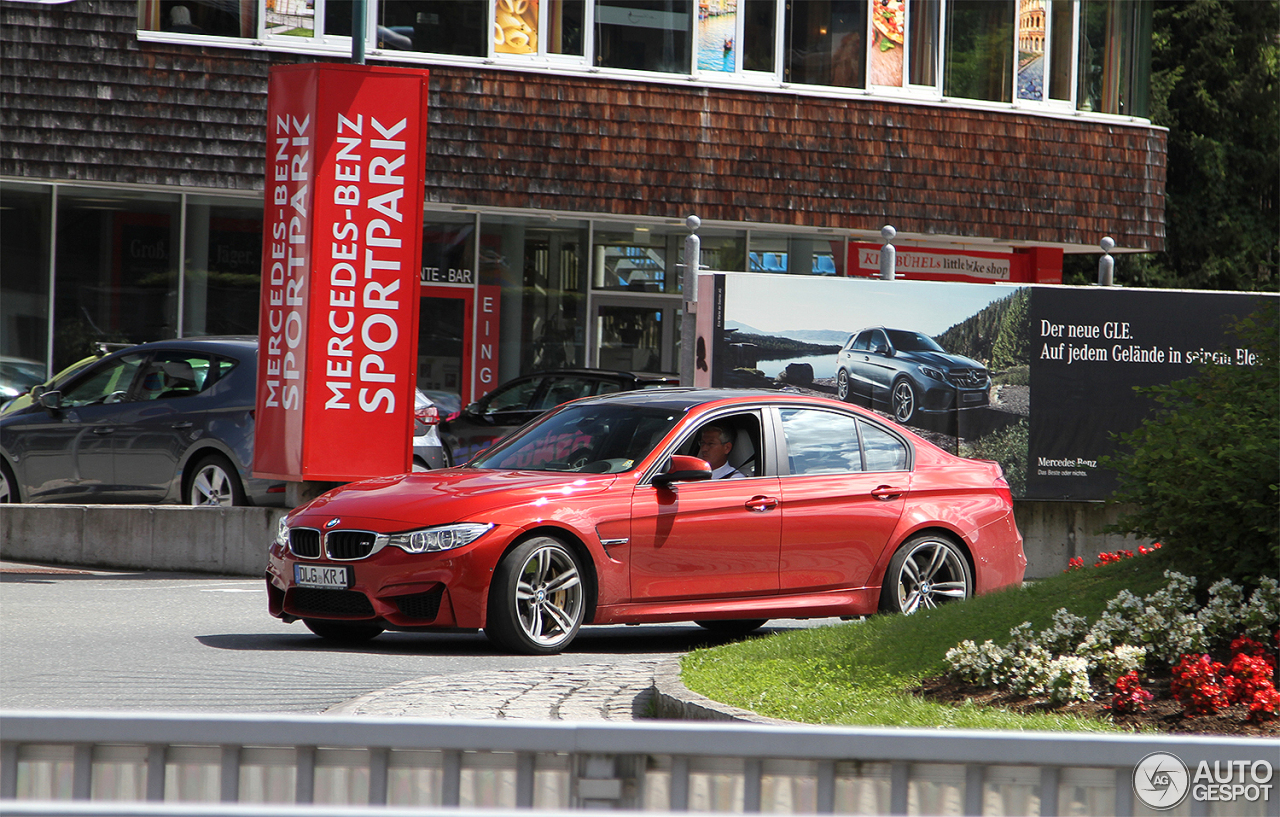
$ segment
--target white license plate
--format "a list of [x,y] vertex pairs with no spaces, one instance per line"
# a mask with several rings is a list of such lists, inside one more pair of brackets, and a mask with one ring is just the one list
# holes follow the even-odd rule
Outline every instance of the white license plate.
[[350,568],[345,566],[332,566],[295,564],[295,585],[306,587],[333,589],[348,589],[351,585]]
[[963,402],[978,402],[984,399],[984,393],[979,392],[977,393],[971,393],[963,394],[962,397]]

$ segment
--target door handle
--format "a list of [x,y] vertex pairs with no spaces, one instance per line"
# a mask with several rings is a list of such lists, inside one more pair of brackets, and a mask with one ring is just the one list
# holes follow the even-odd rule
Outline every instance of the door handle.
[[745,506],[748,511],[762,513],[776,508],[778,504],[778,500],[774,497],[756,496],[746,502]]
[[172,428],[179,430],[183,430],[188,429],[192,427],[193,423],[188,421],[173,424]]
[[871,495],[879,500],[886,501],[894,499],[899,497],[907,492],[906,488],[882,485],[872,490]]

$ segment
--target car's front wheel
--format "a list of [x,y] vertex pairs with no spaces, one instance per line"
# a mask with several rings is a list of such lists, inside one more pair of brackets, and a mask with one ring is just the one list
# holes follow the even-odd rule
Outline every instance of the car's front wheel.
[[964,600],[973,594],[973,579],[966,557],[955,543],[941,535],[924,534],[910,539],[898,549],[890,562],[882,589],[881,610],[909,614],[921,609],[932,609],[946,602]]
[[350,644],[363,643],[380,635],[385,630],[381,626],[343,621],[334,621],[311,619],[304,619],[304,625],[316,635],[328,640],[340,643]]
[[184,503],[193,506],[237,506],[246,504],[245,494],[236,470],[225,457],[212,453],[199,461],[187,481]]
[[893,418],[900,423],[906,424],[914,416],[917,406],[917,399],[916,392],[910,380],[901,379],[893,385],[891,393],[891,410]]
[[582,565],[572,549],[556,538],[539,536],[522,543],[504,557],[495,571],[490,589],[486,634],[496,644],[508,650],[525,654],[552,654],[562,651],[577,634],[585,615],[586,595]]
[[836,387],[838,399],[846,402],[851,400],[851,393],[849,375],[846,369],[840,368],[837,373],[837,382]]
[[0,459],[0,504],[17,503],[21,502],[16,479],[13,474],[7,463]]

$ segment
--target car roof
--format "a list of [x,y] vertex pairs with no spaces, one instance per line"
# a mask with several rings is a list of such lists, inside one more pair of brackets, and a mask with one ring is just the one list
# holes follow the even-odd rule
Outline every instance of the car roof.
[[688,387],[664,387],[658,388],[614,393],[580,399],[572,402],[576,405],[596,403],[622,404],[678,410],[686,410],[695,406],[727,400],[749,401],[806,399],[820,401],[828,398],[813,397],[796,393],[765,389],[703,388]]
[[112,356],[152,350],[203,348],[216,352],[220,351],[228,353],[256,353],[258,345],[258,336],[246,335],[227,335],[225,336],[205,336],[153,341],[127,347],[114,352]]
[[513,378],[513,380],[554,375],[584,375],[642,382],[674,382],[679,379],[675,375],[592,368],[559,368],[535,371]]

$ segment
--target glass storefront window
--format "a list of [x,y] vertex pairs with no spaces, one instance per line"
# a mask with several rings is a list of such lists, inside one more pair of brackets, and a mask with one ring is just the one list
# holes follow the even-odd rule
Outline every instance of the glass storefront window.
[[187,233],[185,245],[182,336],[193,336],[233,334],[257,334],[261,276],[262,240],[262,206],[200,196],[189,196],[187,206]]
[[226,2],[219,0],[139,0],[137,28],[145,31],[238,38],[254,38],[258,36],[258,0],[230,0]]
[[663,316],[668,310],[644,306],[604,305],[597,310],[598,368],[639,372],[659,373],[663,371],[662,351],[664,335]]
[[748,271],[778,273],[824,275],[842,275],[844,271],[844,242],[842,238],[829,239],[810,236],[790,236],[762,233],[752,233],[750,239],[750,251],[748,255]]
[[54,369],[60,369],[91,352],[94,341],[138,343],[177,336],[178,325],[178,248],[180,240],[180,198],[175,195],[142,193],[129,195],[115,192],[64,188],[59,192],[57,222]]
[[693,0],[595,0],[595,65],[603,67],[658,72],[688,74],[691,68]]
[[21,362],[22,372],[40,373],[40,378],[28,383],[31,378],[16,371],[12,380],[7,374],[0,380],[0,403],[18,395],[9,393],[10,389],[20,392],[46,379],[49,293],[49,261],[52,189],[7,182],[0,188],[0,291],[0,357]]
[[947,42],[944,72],[944,92],[946,96],[1001,102],[1012,102],[1015,0],[949,0],[947,19]]
[[390,51],[395,50],[483,57],[488,55],[487,36],[490,0],[394,0],[376,4],[378,25],[376,31],[378,47]]
[[942,0],[909,0],[907,8],[909,84],[918,86],[937,87],[937,63],[939,47],[940,8]]
[[785,20],[785,52],[784,81],[795,83],[856,88],[865,88],[866,39],[868,20],[868,3],[864,0],[787,0]]
[[1147,116],[1151,37],[1151,4],[1132,0],[1081,0],[1077,109],[1085,111],[1141,116]]
[[740,0],[743,10],[742,69],[746,71],[772,73],[776,71],[776,62],[775,49],[777,25],[777,4],[780,0]]
[[[629,233],[598,229],[595,235],[594,262],[594,289],[657,293],[675,291],[674,274],[669,274],[669,258],[673,257],[673,249],[666,237],[654,228],[641,226]],[[674,262],[670,262],[670,272],[674,273]]]
[[501,339],[499,351],[499,382],[532,371],[564,367],[572,368],[586,366],[586,270],[587,224],[583,221],[487,216],[482,218],[482,283],[502,282],[501,305]]

